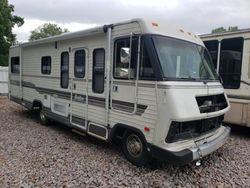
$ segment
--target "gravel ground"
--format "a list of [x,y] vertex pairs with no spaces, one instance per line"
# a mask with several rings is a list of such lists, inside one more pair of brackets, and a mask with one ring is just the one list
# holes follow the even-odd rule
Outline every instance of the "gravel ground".
[[220,187],[249,187],[250,183],[250,133],[249,129],[239,130],[235,130],[226,144],[217,151],[203,159],[201,167],[196,167],[194,163],[179,167],[164,163],[154,163],[145,168],[138,168],[129,163],[124,157],[119,147],[114,145],[108,144],[90,137],[84,137],[73,133],[68,129],[59,124],[55,123],[48,127],[43,126],[38,123],[35,113],[27,110],[3,97],[0,97],[0,187]]

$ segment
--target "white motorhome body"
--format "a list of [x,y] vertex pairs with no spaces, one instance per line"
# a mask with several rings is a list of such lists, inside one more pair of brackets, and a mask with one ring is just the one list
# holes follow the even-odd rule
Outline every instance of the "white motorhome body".
[[8,94],[8,67],[4,67],[0,66],[0,96],[3,95],[4,95],[4,96]]
[[245,29],[232,32],[227,32],[223,33],[200,35],[201,38],[210,52],[212,56],[214,64],[216,66],[218,73],[222,76],[223,84],[225,89],[231,105],[231,109],[229,111],[225,116],[225,122],[246,126],[250,127],[250,67],[250,29]]
[[203,42],[195,35],[182,29],[163,22],[153,22],[140,19],[135,19],[129,21],[62,35],[21,44],[10,49],[10,99],[30,109],[40,109],[40,121],[45,124],[49,118],[63,123],[78,131],[86,133],[107,141],[120,139],[126,158],[136,165],[145,165],[150,156],[182,164],[201,158],[219,148],[225,141],[229,134],[230,129],[221,125],[224,115],[229,109],[228,101],[222,86],[216,77],[215,71],[211,67]]

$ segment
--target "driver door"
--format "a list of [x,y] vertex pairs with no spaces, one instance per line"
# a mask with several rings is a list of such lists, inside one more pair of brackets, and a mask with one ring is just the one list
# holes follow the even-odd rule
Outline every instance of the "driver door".
[[132,33],[130,37],[122,38],[115,40],[114,46],[115,46],[114,58],[113,67],[113,75],[111,79],[111,110],[118,111],[124,113],[135,114],[137,109],[138,81],[138,69],[140,49],[140,41],[138,36],[133,36]]

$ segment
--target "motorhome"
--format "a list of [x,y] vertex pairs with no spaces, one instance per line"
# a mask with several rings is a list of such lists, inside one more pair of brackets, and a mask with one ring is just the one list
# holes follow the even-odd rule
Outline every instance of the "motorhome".
[[46,124],[51,120],[61,122],[79,133],[88,134],[106,141],[120,143],[125,156],[129,161],[138,166],[146,165],[151,159],[155,158],[177,164],[184,164],[200,159],[221,147],[228,137],[231,129],[222,125],[224,114],[231,108],[217,75],[208,52],[200,38],[196,35],[177,26],[164,22],[141,19],[134,19],[129,21],[102,26],[82,31],[75,32],[24,43],[10,48],[9,94],[10,100],[20,104],[29,109],[39,109],[39,117],[42,124]]
[[206,34],[200,36],[210,53],[212,57],[213,63],[221,77],[223,81],[223,85],[225,89],[231,105],[231,109],[229,111],[225,116],[225,122],[238,125],[250,127],[250,67],[250,29],[244,29],[233,32],[228,32],[212,34]]

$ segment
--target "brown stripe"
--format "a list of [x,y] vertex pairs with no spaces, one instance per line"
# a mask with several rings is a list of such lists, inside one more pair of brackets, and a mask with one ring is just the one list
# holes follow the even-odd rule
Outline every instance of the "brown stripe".
[[[68,100],[70,100],[71,94],[70,92],[59,91],[57,90],[44,88],[40,87],[36,87],[33,83],[27,82],[23,82],[21,86],[26,87],[34,89],[38,91],[39,93],[43,94],[47,94],[56,95],[60,98]],[[134,109],[134,103],[124,101],[116,100],[112,100],[112,105],[114,105],[115,109],[132,113]],[[92,96],[88,96],[88,104],[91,105],[100,107],[105,108],[105,98],[98,97]],[[80,94],[73,94],[73,101],[84,103],[86,103],[86,95]],[[137,110],[136,114],[138,115],[142,115],[144,113],[148,106],[140,104],[137,104]]]

